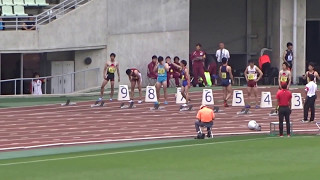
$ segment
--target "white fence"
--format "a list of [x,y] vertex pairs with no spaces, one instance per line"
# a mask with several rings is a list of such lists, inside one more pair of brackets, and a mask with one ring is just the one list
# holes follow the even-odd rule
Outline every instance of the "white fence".
[[60,75],[52,76],[48,76],[36,78],[21,78],[2,80],[0,82],[0,95],[7,95],[28,94],[32,94],[33,89],[31,86],[32,81],[39,79],[43,80],[44,82],[42,86],[42,90],[43,94],[66,94],[98,86],[99,82],[100,68],[91,68],[93,69],[88,69]]

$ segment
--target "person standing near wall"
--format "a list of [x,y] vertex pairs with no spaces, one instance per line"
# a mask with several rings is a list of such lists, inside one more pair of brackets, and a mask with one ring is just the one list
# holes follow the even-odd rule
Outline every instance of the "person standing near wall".
[[148,70],[147,74],[148,78],[155,79],[157,79],[157,74],[158,73],[154,72],[154,67],[156,66],[158,59],[156,55],[154,55],[153,57],[152,55],[152,60],[148,65]]
[[220,42],[222,43],[219,43],[219,48],[216,52],[216,54],[217,64],[218,62],[217,67],[219,70],[222,65],[222,60],[223,58],[227,58],[228,61],[230,58],[230,54],[228,50],[224,48],[226,47],[225,46],[224,43]]
[[264,75],[263,77],[267,77],[267,82],[264,84],[268,85],[271,84],[272,80],[271,74],[270,71],[271,67],[271,63],[270,59],[268,55],[265,54],[263,55],[259,58],[259,66],[262,71]]
[[40,95],[44,94],[42,92],[42,84],[45,83],[45,79],[39,79],[40,76],[39,73],[35,72],[33,75],[33,78],[36,78],[31,82],[30,93],[33,95]]
[[100,98],[99,96],[98,102],[102,101],[104,93],[105,87],[108,84],[109,80],[111,84],[110,101],[114,100],[113,99],[114,91],[114,86],[115,72],[117,72],[118,78],[118,82],[120,82],[120,76],[119,67],[119,63],[115,60],[116,54],[112,53],[110,55],[110,60],[108,61],[107,62],[104,68],[103,75],[103,81],[101,87],[100,94]]
[[234,83],[234,80],[232,72],[232,68],[228,65],[228,61],[227,58],[223,58],[222,61],[222,65],[219,70],[219,75],[221,79],[221,84],[223,92],[224,107],[229,107],[228,103],[227,103],[229,98],[231,97],[232,89],[231,84]]
[[[175,62],[172,63],[171,61],[171,57],[169,56],[166,57],[166,62],[169,66],[170,68],[167,75],[167,87],[171,86],[170,85],[170,79],[174,78],[175,79],[175,83],[176,87],[179,87],[179,82],[180,74],[178,73],[179,69],[178,70],[176,66],[174,65],[176,65],[180,66],[179,62],[179,58],[178,57],[173,58],[175,59]],[[178,63],[176,60],[178,58]]]
[[314,76],[314,80],[313,80],[316,84],[317,79],[320,79],[318,72],[314,70],[315,65],[313,64],[315,63],[310,62],[308,66],[308,70],[304,76],[303,74],[303,79],[307,80],[307,83],[311,82],[310,81],[310,76],[312,75]]
[[309,80],[308,84],[307,84],[305,89],[306,93],[306,100],[304,106],[304,120],[303,118],[302,122],[308,122],[308,114],[310,108],[311,112],[310,122],[313,122],[315,118],[315,101],[317,97],[316,93],[317,89],[317,84],[314,82],[315,76],[311,74],[309,76]]
[[198,43],[196,46],[196,50],[192,53],[191,58],[192,62],[193,78],[194,76],[193,85],[195,86],[199,84],[199,75],[203,80],[203,81],[207,86],[207,82],[204,73],[204,63],[206,56],[205,52],[201,50],[202,45]]
[[[249,65],[246,69],[244,73],[247,83],[247,90],[249,102],[246,104],[245,108],[251,108],[250,103],[251,103],[250,101],[252,92],[252,90],[255,98],[255,102],[256,106],[254,107],[257,109],[261,107],[258,104],[258,93],[257,82],[262,78],[263,74],[263,72],[255,65],[253,60],[249,60]],[[258,75],[259,73],[259,77]]]
[[168,72],[170,68],[168,64],[165,62],[163,57],[161,56],[159,56],[158,59],[158,64],[155,66],[154,71],[157,72],[158,72],[158,76],[156,84],[156,88],[157,98],[158,98],[156,103],[154,104],[160,104],[160,91],[161,87],[163,87],[164,95],[164,104],[166,105],[168,104],[167,97],[167,72]]
[[293,65],[293,58],[294,60],[293,53],[293,44],[290,42],[288,42],[287,45],[287,51],[286,49],[283,55],[283,61],[287,63],[289,66],[290,70],[292,69]]
[[278,91],[276,96],[277,102],[277,106],[275,106],[280,108],[278,108],[279,124],[279,136],[282,137],[283,137],[283,122],[285,118],[286,124],[287,136],[290,137],[290,132],[291,134],[290,127],[290,123],[291,105],[292,93],[287,89],[287,85],[288,84],[284,83],[282,84],[281,85],[281,90]]
[[289,88],[291,84],[291,73],[289,69],[287,68],[289,68],[287,63],[285,61],[282,65],[282,69],[283,70],[279,71],[278,81],[279,85],[279,89],[281,89],[282,85],[282,84],[286,84],[288,89],[289,89]]

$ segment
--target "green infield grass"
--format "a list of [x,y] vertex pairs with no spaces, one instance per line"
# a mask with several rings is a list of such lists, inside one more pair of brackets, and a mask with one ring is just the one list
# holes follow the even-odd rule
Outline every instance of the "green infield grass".
[[199,179],[226,180],[261,180],[280,179],[297,180],[306,179],[314,180],[319,179],[320,145],[320,136],[296,136],[289,138],[270,137],[264,135],[262,136],[243,136],[221,137],[205,140],[184,140],[175,142],[108,149],[104,150],[42,156],[23,158],[0,160],[0,169],[1,179],[6,180],[195,180]]

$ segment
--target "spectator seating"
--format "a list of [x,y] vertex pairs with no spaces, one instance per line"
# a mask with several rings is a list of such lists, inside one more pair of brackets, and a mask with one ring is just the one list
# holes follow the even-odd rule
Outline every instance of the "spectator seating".
[[46,0],[0,0],[0,6],[2,9],[2,16],[27,16],[27,13],[25,13],[25,7],[40,7],[47,6],[50,4],[46,3]]
[[[12,0],[2,0],[2,3],[4,6],[13,6],[14,5]],[[1,1],[1,0],[0,0],[0,1]]]
[[25,6],[38,6],[35,2],[35,0],[24,0],[25,2]]
[[25,11],[24,6],[14,6],[14,14],[17,16],[27,16],[29,15],[25,13]]
[[12,6],[2,6],[2,16],[13,16],[16,14],[13,14],[13,11]]
[[46,3],[46,0],[35,0],[37,5],[40,6],[47,6],[50,4]]
[[14,0],[14,5],[17,6],[24,6],[25,5],[24,0]]

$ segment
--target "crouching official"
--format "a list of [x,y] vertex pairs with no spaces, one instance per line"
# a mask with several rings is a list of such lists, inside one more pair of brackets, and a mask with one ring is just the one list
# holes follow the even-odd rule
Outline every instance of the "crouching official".
[[215,119],[215,115],[213,110],[209,108],[205,105],[201,105],[196,117],[198,119],[195,123],[196,132],[198,133],[196,138],[194,139],[203,139],[205,138],[205,134],[203,133],[202,132],[200,127],[206,127],[207,129],[207,137],[210,138],[212,137],[212,132],[213,120]]

